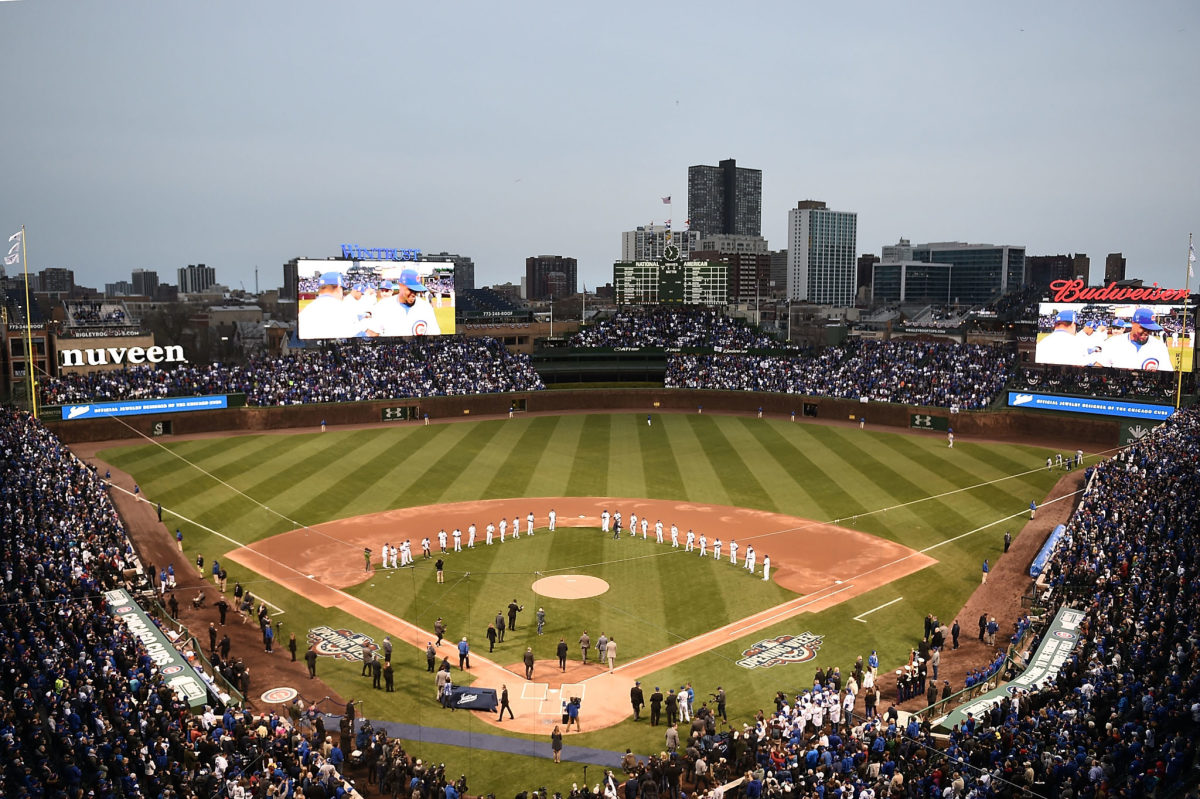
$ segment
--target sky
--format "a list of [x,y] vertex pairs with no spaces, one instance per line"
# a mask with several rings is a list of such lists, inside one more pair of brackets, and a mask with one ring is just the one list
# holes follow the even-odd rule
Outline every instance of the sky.
[[26,225],[30,268],[71,267],[78,283],[99,287],[147,267],[172,283],[180,266],[204,262],[231,288],[279,287],[287,259],[338,255],[341,243],[470,255],[479,285],[521,280],[528,255],[556,254],[578,258],[581,281],[590,288],[610,281],[624,231],[672,216],[677,229],[687,217],[687,167],[730,159],[763,172],[763,233],[774,250],[786,246],[787,211],[805,198],[858,214],[858,252],[876,254],[899,239],[1024,245],[1030,255],[1086,252],[1096,284],[1107,252],[1124,252],[1130,276],[1175,287],[1184,284],[1189,232],[1200,234],[1200,173],[1196,138],[1200,116],[1200,2],[817,3],[811,2],[568,3],[416,2],[68,2],[0,0],[0,108],[0,233]]

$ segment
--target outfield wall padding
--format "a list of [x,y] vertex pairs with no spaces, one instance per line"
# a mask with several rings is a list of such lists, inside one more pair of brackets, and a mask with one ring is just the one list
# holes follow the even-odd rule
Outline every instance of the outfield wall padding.
[[171,414],[45,422],[66,443],[102,441],[150,436],[155,421],[171,421],[174,435],[221,432],[249,432],[319,426],[323,419],[330,427],[381,423],[383,409],[402,405],[417,408],[416,420],[386,424],[421,424],[420,418],[427,413],[432,420],[506,415],[514,404],[535,413],[608,412],[626,411],[639,414],[659,412],[712,412],[756,415],[760,406],[767,417],[789,417],[793,410],[801,421],[805,403],[815,406],[818,420],[844,421],[866,415],[869,427],[909,428],[912,413],[948,419],[960,443],[974,437],[993,440],[1069,442],[1073,445],[1107,448],[1119,445],[1119,420],[1018,410],[976,411],[951,414],[947,409],[773,393],[653,388],[610,388],[399,399],[362,402],[238,408]]

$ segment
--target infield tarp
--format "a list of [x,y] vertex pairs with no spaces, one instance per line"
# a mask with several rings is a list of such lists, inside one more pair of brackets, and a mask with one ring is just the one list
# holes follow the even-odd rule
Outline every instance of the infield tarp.
[[1038,577],[1041,573],[1058,543],[1062,538],[1065,533],[1065,525],[1059,524],[1054,529],[1031,564],[1029,571],[1031,577]]
[[934,722],[934,727],[946,732],[966,720],[969,712],[979,719],[1005,696],[1021,691],[1033,692],[1053,682],[1079,642],[1078,627],[1085,617],[1084,612],[1064,606],[1057,614],[1045,632],[1039,645],[1025,670],[1007,684],[998,687],[957,708],[946,716]]
[[483,688],[478,688],[471,686],[459,687],[451,687],[450,707],[454,709],[486,710],[494,712],[498,706],[497,692],[493,689]]

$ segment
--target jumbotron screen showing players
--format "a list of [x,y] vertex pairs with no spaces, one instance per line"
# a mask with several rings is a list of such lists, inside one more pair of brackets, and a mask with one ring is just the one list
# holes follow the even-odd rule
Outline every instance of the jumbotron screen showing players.
[[1185,304],[1133,304],[1044,302],[1039,305],[1039,315],[1035,362],[1041,364],[1100,367],[1147,371],[1193,371],[1196,325],[1194,308],[1187,308],[1185,322]]
[[453,334],[455,329],[454,263],[448,262],[400,261],[301,260],[298,264],[298,338],[305,339],[385,338]]

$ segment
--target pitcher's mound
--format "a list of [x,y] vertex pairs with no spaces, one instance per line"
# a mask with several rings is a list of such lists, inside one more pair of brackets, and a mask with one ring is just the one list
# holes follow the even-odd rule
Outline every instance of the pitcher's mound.
[[565,599],[577,599],[597,596],[609,590],[609,585],[604,579],[583,575],[558,575],[539,579],[532,584],[532,589],[535,593],[552,598]]

